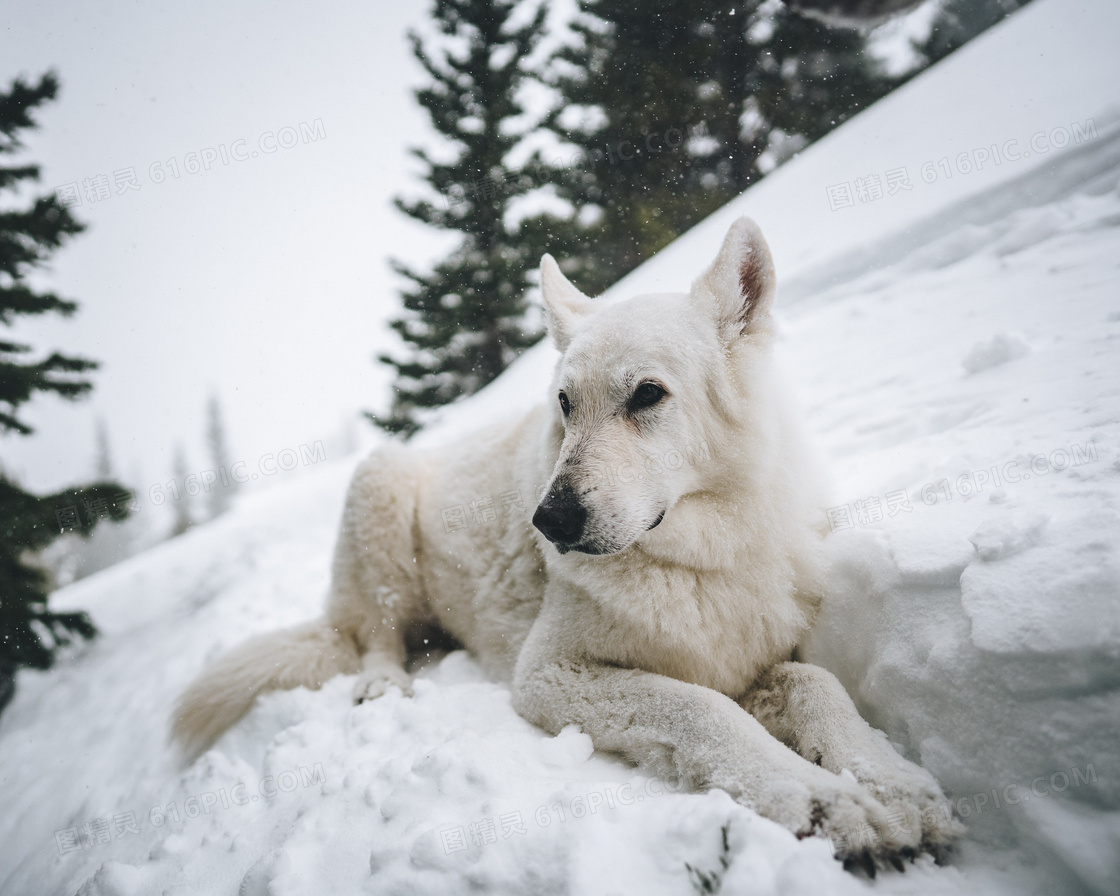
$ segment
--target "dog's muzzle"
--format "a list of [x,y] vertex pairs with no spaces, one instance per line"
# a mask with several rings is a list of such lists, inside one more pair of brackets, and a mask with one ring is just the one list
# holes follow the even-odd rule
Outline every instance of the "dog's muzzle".
[[533,525],[551,542],[563,552],[575,548],[582,538],[588,517],[588,513],[575,491],[568,485],[559,490],[548,494],[535,511],[532,521]]

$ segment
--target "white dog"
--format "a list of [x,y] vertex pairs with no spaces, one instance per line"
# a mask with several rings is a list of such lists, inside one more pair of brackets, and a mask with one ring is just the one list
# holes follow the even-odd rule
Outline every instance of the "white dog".
[[[601,750],[615,752],[694,787],[716,787],[801,836],[820,833],[831,838],[839,856],[874,873],[875,863],[942,849],[960,832],[933,777],[901,757],[861,718],[837,679],[821,668],[790,661],[818,611],[824,589],[821,493],[803,435],[773,370],[771,306],[776,285],[770,251],[754,222],[740,218],[729,231],[718,257],[687,294],[644,295],[608,304],[588,300],[546,255],[540,271],[550,335],[561,353],[547,402],[524,417],[441,450],[409,451],[397,445],[377,451],[357,468],[347,495],[325,617],[299,628],[258,637],[219,659],[183,695],[172,731],[193,755],[243,716],[261,690],[319,685],[338,673],[358,673],[355,700],[374,699],[392,685],[409,692],[409,644],[442,631],[470,650],[492,676],[510,682],[517,712],[551,733],[577,723]],[[542,495],[532,517],[505,506],[485,526],[447,527],[441,510],[491,495]]]

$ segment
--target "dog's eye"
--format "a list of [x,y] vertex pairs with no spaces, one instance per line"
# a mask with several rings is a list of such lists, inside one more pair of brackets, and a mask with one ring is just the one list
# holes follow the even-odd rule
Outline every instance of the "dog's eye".
[[645,382],[638,386],[631,397],[629,404],[631,410],[647,408],[656,404],[667,394],[665,390],[658,385],[652,382]]
[[562,390],[559,394],[559,403],[563,414],[566,418],[570,412],[570,403],[566,394]]

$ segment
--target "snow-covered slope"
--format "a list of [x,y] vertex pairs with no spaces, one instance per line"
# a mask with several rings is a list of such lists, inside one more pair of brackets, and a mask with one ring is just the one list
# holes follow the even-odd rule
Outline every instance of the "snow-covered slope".
[[[816,432],[835,465],[835,586],[810,654],[841,676],[865,714],[942,781],[971,832],[951,866],[937,869],[929,860],[871,883],[842,872],[820,840],[799,841],[718,793],[677,793],[592,749],[578,730],[547,738],[513,713],[506,689],[486,681],[467,656],[455,653],[423,675],[411,700],[394,693],[354,708],[345,677],[322,689],[272,694],[189,770],[177,768],[164,742],[169,702],[208,657],[251,634],[317,615],[324,594],[335,525],[353,459],[324,465],[291,486],[252,496],[223,519],[57,593],[56,605],[89,608],[104,634],[47,674],[21,672],[17,698],[0,719],[0,893],[70,894],[575,893],[690,893],[720,879],[723,893],[1111,893],[1120,879],[1120,469],[1120,392],[1113,372],[1120,335],[1120,133],[1113,98],[1120,71],[1111,47],[1120,11],[1108,2],[1040,0],[810,149],[620,283],[612,293],[684,287],[714,253],[730,219],[751,213],[769,233],[779,267],[784,350]],[[479,396],[450,410],[423,440],[451,439],[538,399],[555,355],[542,345]],[[925,184],[920,162],[1046,131],[1069,128],[1072,145],[998,168]],[[914,189],[830,212],[825,187],[907,166]],[[1071,125],[1093,119],[1094,133],[1073,146]]]

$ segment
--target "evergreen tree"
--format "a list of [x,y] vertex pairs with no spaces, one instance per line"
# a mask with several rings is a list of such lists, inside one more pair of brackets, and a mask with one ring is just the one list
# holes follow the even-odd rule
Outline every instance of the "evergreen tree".
[[187,492],[185,483],[189,473],[185,454],[181,444],[177,443],[174,450],[173,463],[173,474],[176,486],[172,492],[174,504],[172,509],[174,514],[172,527],[169,537],[175,537],[188,531],[195,523],[192,511],[190,496]]
[[455,157],[449,162],[436,161],[424,148],[412,151],[426,168],[425,180],[441,198],[435,201],[398,199],[396,204],[404,213],[435,228],[463,234],[459,246],[430,273],[418,272],[399,262],[393,266],[411,283],[402,296],[406,313],[390,325],[411,348],[408,358],[379,357],[396,371],[394,402],[388,416],[366,415],[387,431],[409,435],[419,427],[417,410],[443,405],[476,391],[497,377],[519,353],[539,339],[540,333],[526,324],[528,274],[537,267],[531,242],[520,237],[507,218],[511,204],[536,186],[526,171],[510,168],[508,157],[523,135],[514,128],[524,112],[517,95],[526,75],[524,64],[542,35],[546,9],[543,4],[519,26],[520,10],[516,0],[435,0],[434,17],[445,43],[426,46],[415,32],[410,34],[414,54],[433,82],[415,94],[439,133],[450,141]]
[[[906,78],[888,76],[867,52],[865,35],[848,29],[830,27],[818,20],[799,15],[783,5],[774,7],[764,3],[753,16],[748,39],[758,56],[745,76],[748,104],[766,123],[769,129],[768,149],[775,148],[774,135],[780,133],[783,139],[795,138],[801,146],[814,142],[899,85]],[[767,173],[756,163],[755,176]]]
[[[39,554],[36,559],[58,582],[57,573],[63,573],[65,567],[69,567],[73,578],[83,578],[123,560],[133,553],[132,546],[135,536],[134,527],[137,517],[132,517],[126,521],[115,521],[108,525],[99,526],[83,538],[72,536],[54,543],[61,546],[64,542],[69,542],[60,554],[53,547]],[[99,417],[96,422],[94,472],[97,481],[110,481],[116,479],[107,427],[103,418]]]
[[220,402],[216,394],[212,394],[208,400],[207,411],[207,431],[206,436],[212,465],[217,478],[208,491],[209,514],[210,518],[217,517],[228,510],[237,484],[229,475],[230,463]]
[[694,221],[719,207],[727,198],[704,184],[695,190],[688,136],[706,117],[701,105],[702,86],[712,78],[711,35],[698,34],[698,26],[716,5],[709,0],[686,4],[658,1],[639,5],[619,0],[581,0],[580,14],[571,26],[575,42],[556,52],[550,82],[563,100],[546,122],[565,144],[577,146],[574,162],[553,173],[557,191],[577,212],[569,225],[577,242],[576,251],[565,259],[565,272],[587,292],[595,294],[668,243]]
[[100,480],[107,480],[113,478],[113,464],[107,428],[104,418],[98,417],[96,425],[96,436],[95,476]]
[[[43,496],[32,495],[0,471],[0,710],[13,693],[15,670],[22,665],[43,669],[50,667],[58,649],[77,637],[90,638],[96,631],[85,612],[54,613],[48,607],[49,578],[32,557],[69,529],[87,535],[101,519],[124,519],[132,494],[115,482],[102,482]],[[21,199],[26,183],[39,180],[37,165],[0,165],[0,191],[12,191],[0,210],[0,325],[10,326],[19,315],[73,314],[78,305],[51,292],[40,291],[27,280],[64,242],[84,228],[53,195]],[[86,395],[93,385],[84,377],[96,367],[95,362],[55,352],[39,360],[30,359],[31,346],[0,338],[0,434],[29,435],[33,427],[17,416],[18,407],[41,391],[73,400]],[[0,157],[13,155],[21,149],[20,132],[36,127],[33,111],[56,96],[59,84],[53,73],[47,73],[34,85],[17,78],[0,96]]]
[[[68,238],[85,229],[53,195],[36,197],[29,208],[4,209],[0,216],[0,324],[10,325],[16,315],[55,313],[70,316],[76,311],[77,305],[50,292],[37,291],[25,281],[29,269],[41,265]],[[15,416],[15,409],[38,391],[51,392],[68,399],[83,397],[93,385],[79,376],[96,368],[92,361],[54,353],[39,362],[20,361],[21,356],[30,351],[30,346],[2,340],[0,344],[0,402],[8,408],[0,407],[0,431],[29,435],[33,430]],[[58,85],[56,77],[48,72],[34,87],[17,78],[6,93],[0,93],[0,156],[13,154],[23,147],[18,132],[36,127],[32,116],[33,109],[56,96]],[[21,182],[39,180],[38,165],[0,166],[0,190],[18,191]]]
[[922,68],[935,63],[1013,12],[1027,4],[1030,0],[945,0],[939,8],[932,25],[930,33],[926,39],[916,44],[916,48],[923,58]]
[[898,83],[882,76],[865,52],[865,37],[855,32],[832,30],[772,2],[716,0],[679,4],[662,0],[638,6],[618,0],[582,0],[571,43],[556,53],[552,82],[562,102],[547,124],[563,141],[577,145],[581,163],[556,172],[558,191],[579,213],[569,222],[581,249],[566,271],[589,293],[603,289],[746,188],[795,150],[818,138]]

